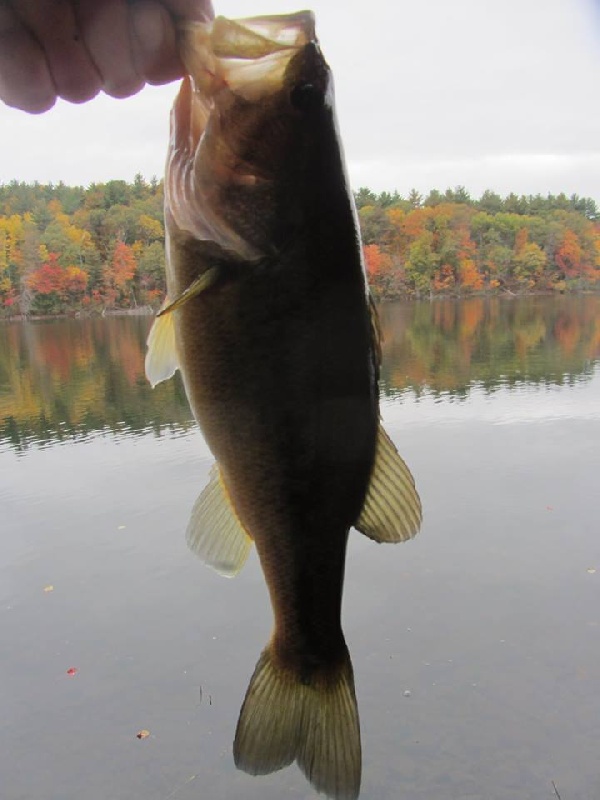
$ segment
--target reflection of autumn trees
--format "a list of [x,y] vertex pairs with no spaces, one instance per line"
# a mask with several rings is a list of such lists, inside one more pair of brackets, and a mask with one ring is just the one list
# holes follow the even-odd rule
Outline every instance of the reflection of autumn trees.
[[150,318],[128,318],[65,320],[37,323],[8,323],[0,326],[0,440],[7,440],[20,449],[26,448],[28,443],[84,436],[93,431],[117,430],[142,431],[151,427],[158,433],[164,427],[178,426],[186,428],[193,423],[180,379],[167,382],[152,390],[145,378],[143,364]]
[[432,192],[424,202],[414,191],[408,199],[386,193],[378,196],[363,188],[356,195],[363,238],[366,266],[374,292],[380,297],[427,296],[434,294],[469,294],[483,291],[506,290],[513,292],[552,290],[560,292],[598,286],[600,281],[600,218],[594,201],[576,196],[520,197],[512,195],[504,199],[487,191],[479,201],[472,200],[464,189],[444,193]]
[[475,297],[459,301],[439,299],[432,303],[385,303],[380,306],[384,357],[382,371],[383,390],[389,394],[409,388],[419,392],[426,388],[436,392],[465,393],[473,382],[478,382],[491,389],[519,381],[560,383],[590,371],[594,362],[600,359],[600,297],[593,295],[520,298]]
[[[152,320],[143,316],[0,324],[0,443],[6,440],[19,450],[33,443],[81,437],[93,432],[162,430],[166,427],[186,428],[193,424],[179,377],[151,389],[144,376],[145,341]],[[382,389],[389,396],[406,389],[464,395],[475,381],[490,389],[522,381],[560,383],[591,372],[594,362],[600,360],[600,295],[574,295],[566,296],[514,298],[474,297],[463,300],[439,299],[433,302],[385,303],[379,307],[383,337]]]

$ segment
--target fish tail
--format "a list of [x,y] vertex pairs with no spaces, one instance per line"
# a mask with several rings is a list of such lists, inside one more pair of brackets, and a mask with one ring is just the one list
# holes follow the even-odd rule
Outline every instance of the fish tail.
[[237,768],[254,775],[268,774],[286,766],[295,760],[315,789],[337,800],[353,800],[359,796],[361,777],[361,749],[359,719],[354,687],[353,669],[347,649],[339,667],[322,675],[316,673],[306,680],[290,669],[279,666],[271,643],[261,654],[248,687],[238,722],[234,744],[234,757]]

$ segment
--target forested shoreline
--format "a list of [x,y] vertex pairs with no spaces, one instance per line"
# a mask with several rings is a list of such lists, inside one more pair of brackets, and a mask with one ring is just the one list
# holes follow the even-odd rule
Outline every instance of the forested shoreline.
[[[573,195],[519,196],[512,194],[504,198],[488,190],[476,200],[462,187],[444,191],[432,190],[425,198],[413,189],[407,197],[387,192],[376,194],[364,187],[355,194],[364,245],[365,262],[374,294],[380,298],[456,296],[490,293],[566,292],[600,290],[600,214],[594,200]],[[132,183],[116,180],[84,187],[19,183],[0,184],[0,315],[4,317],[110,313],[158,306],[164,294],[163,182],[137,175]]]

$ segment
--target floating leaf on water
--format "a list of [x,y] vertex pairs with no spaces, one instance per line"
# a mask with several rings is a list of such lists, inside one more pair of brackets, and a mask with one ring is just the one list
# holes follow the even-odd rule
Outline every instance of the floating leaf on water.
[[76,675],[78,673],[79,669],[74,667],[70,667],[66,672],[67,672],[67,675],[72,676]]
[[136,735],[137,738],[141,740],[142,739],[148,738],[150,735],[150,731],[149,731],[145,729],[141,729]]

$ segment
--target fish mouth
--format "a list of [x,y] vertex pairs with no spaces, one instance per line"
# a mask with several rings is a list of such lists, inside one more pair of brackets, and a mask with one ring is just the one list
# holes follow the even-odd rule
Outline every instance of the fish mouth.
[[232,20],[220,17],[209,23],[184,23],[180,29],[180,53],[187,72],[191,79],[194,92],[204,103],[210,105],[221,90],[227,88],[237,96],[251,102],[257,102],[282,88],[287,68],[292,58],[308,44],[317,44],[314,14],[307,10],[290,15],[266,16]]
[[305,111],[317,102],[319,95],[325,96],[329,81],[329,71],[319,47],[315,31],[315,19],[312,11],[301,11],[294,14],[252,17],[232,21],[221,16],[210,22],[183,22],[179,29],[179,49],[187,73],[173,107],[171,122],[171,151],[192,153],[197,147],[220,92],[227,90],[237,97],[252,103],[257,103],[285,87],[289,90],[291,105]]
[[[219,135],[211,140],[218,138],[219,155],[201,168],[203,136],[209,127],[218,128],[220,111],[232,103],[240,102],[259,107],[283,90],[289,95],[290,107],[305,112],[322,103],[327,88],[329,71],[317,43],[314,14],[308,10],[293,14],[255,17],[234,20],[218,17],[212,22],[184,22],[179,29],[179,50],[186,72],[171,113],[170,141],[167,162],[166,199],[165,208],[176,226],[201,240],[211,240],[245,258],[256,259],[262,254],[242,240],[219,218],[212,219],[207,196],[207,175],[216,183],[230,181],[251,185],[268,179],[259,170],[237,163],[228,143],[237,133],[224,122]],[[199,188],[196,177],[203,173],[204,189]]]

